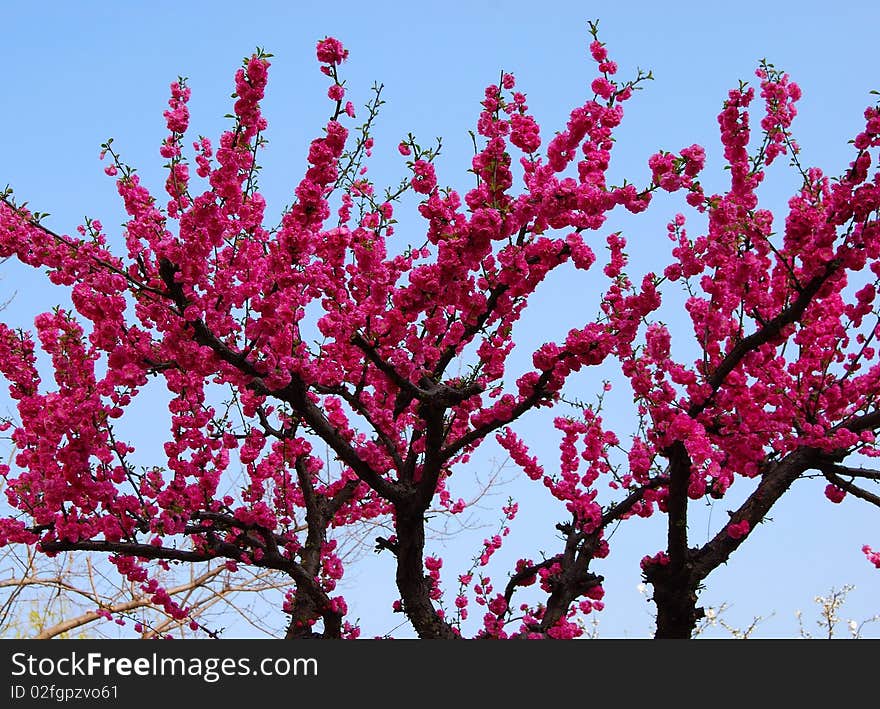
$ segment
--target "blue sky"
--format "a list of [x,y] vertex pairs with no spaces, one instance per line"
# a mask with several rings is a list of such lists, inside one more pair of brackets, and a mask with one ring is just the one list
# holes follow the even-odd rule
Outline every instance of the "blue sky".
[[[592,68],[587,51],[587,20],[599,19],[601,36],[625,77],[641,66],[656,76],[630,103],[617,139],[612,177],[644,182],[647,157],[658,149],[675,150],[695,142],[705,146],[709,157],[704,183],[709,190],[723,188],[715,118],[728,89],[749,79],[762,56],[789,72],[805,91],[795,124],[804,162],[836,174],[850,159],[847,141],[857,132],[871,89],[880,88],[875,49],[880,7],[874,2],[600,3],[453,2],[438,3],[269,2],[15,3],[4,8],[4,38],[0,54],[6,74],[4,108],[0,115],[0,186],[8,182],[36,210],[52,213],[46,223],[56,231],[71,232],[87,214],[113,226],[123,220],[121,205],[97,158],[100,144],[111,136],[122,155],[158,193],[164,180],[158,153],[169,83],[180,74],[189,77],[193,132],[215,137],[225,128],[234,69],[257,45],[274,54],[264,109],[270,123],[261,182],[271,210],[281,211],[301,174],[307,147],[327,117],[326,84],[314,61],[314,42],[328,34],[340,38],[352,53],[343,71],[351,97],[359,105],[366,101],[373,81],[384,82],[386,102],[378,124],[372,175],[378,184],[395,184],[404,172],[395,144],[410,131],[425,143],[442,135],[445,149],[437,165],[440,182],[466,189],[471,137],[484,86],[497,80],[500,69],[514,73],[548,139],[587,95]],[[872,510],[849,499],[837,507],[826,503],[817,482],[798,484],[748,544],[707,581],[706,604],[733,603],[729,619],[746,626],[754,615],[776,614],[762,625],[765,635],[789,635],[796,630],[795,609],[812,612],[812,597],[836,585],[855,584],[846,615],[858,618],[875,614],[880,578],[858,551],[862,543],[880,544]],[[606,637],[645,636],[651,631],[650,609],[637,591],[639,558],[662,547],[656,523],[624,525],[613,542],[620,547],[599,571],[607,576],[608,608],[600,616],[600,632]],[[586,288],[562,279],[538,299],[522,322],[520,353],[593,315],[597,306]],[[0,294],[18,293],[4,317],[26,327],[36,312],[63,301],[64,294],[45,286],[40,276],[8,264],[1,270]],[[379,633],[391,598],[389,566],[372,556],[352,574],[351,606]],[[644,260],[634,259],[633,269],[655,268],[666,253],[664,222],[682,207],[674,200],[656,202],[651,217],[620,223]],[[512,483],[488,503],[497,508],[509,492],[525,496],[521,528],[511,536],[511,555],[547,533],[548,519],[530,495],[544,494]],[[761,196],[779,213],[796,180],[780,164]],[[451,541],[453,555],[476,549],[489,527]],[[592,374],[573,383],[577,394],[588,400],[598,378]],[[401,223],[400,238],[420,239],[419,222]],[[552,439],[537,445],[548,460],[556,455]],[[614,409],[608,417],[627,427],[626,411]],[[487,509],[484,521],[491,526],[498,515]],[[675,311],[664,315],[675,328]]]

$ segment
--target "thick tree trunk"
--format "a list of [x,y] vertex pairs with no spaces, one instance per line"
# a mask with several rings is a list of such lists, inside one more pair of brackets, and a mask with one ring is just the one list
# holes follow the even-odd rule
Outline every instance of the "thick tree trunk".
[[430,596],[430,587],[425,577],[423,553],[425,543],[424,512],[414,505],[415,509],[402,509],[403,505],[397,509],[396,528],[398,540],[396,549],[397,561],[396,581],[400,592],[404,611],[421,639],[453,639],[458,637],[451,626],[438,615]]
[[655,634],[655,638],[662,639],[690,639],[698,621],[703,615],[702,609],[697,607],[697,595],[686,576],[680,576],[666,580],[654,582],[654,599],[657,609],[657,622]]
[[654,588],[654,600],[658,611],[655,637],[689,639],[698,620],[696,585],[691,572],[687,530],[688,520],[688,485],[692,464],[684,444],[680,441],[670,445],[666,452],[669,460],[670,479],[667,502],[668,525],[667,530],[667,565],[657,565],[650,573],[650,581]]

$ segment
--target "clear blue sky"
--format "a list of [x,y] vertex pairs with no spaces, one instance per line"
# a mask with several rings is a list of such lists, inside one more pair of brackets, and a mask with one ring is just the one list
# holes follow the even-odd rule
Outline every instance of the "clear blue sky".
[[[216,137],[226,124],[233,71],[257,45],[274,53],[265,112],[269,120],[269,148],[263,154],[262,188],[275,214],[287,201],[302,171],[307,145],[327,117],[326,83],[314,64],[314,42],[328,34],[340,38],[352,52],[344,71],[352,99],[362,105],[374,80],[384,82],[386,103],[378,127],[373,179],[393,183],[404,173],[394,145],[410,131],[426,142],[443,135],[445,149],[438,168],[441,183],[467,187],[470,138],[483,88],[503,70],[514,72],[548,138],[586,97],[592,69],[587,52],[587,20],[599,18],[601,35],[625,77],[639,67],[653,70],[655,79],[628,104],[611,174],[642,182],[648,155],[660,148],[674,150],[695,142],[707,147],[707,189],[721,189],[716,116],[727,90],[752,74],[762,56],[789,72],[805,91],[795,126],[805,161],[835,175],[849,160],[847,141],[857,132],[871,90],[880,86],[875,53],[880,6],[874,2],[614,2],[449,2],[440,3],[352,2],[144,2],[10,3],[3,9],[4,37],[0,52],[6,80],[0,122],[0,184],[11,183],[18,198],[51,215],[48,226],[69,233],[88,215],[112,225],[123,221],[119,201],[97,158],[100,144],[111,136],[124,159],[159,193],[163,180],[158,152],[169,82],[180,74],[190,78],[193,133]],[[746,626],[754,615],[777,614],[761,626],[765,635],[792,635],[797,607],[812,614],[812,596],[848,582],[856,585],[845,615],[860,618],[876,613],[880,579],[858,550],[863,542],[880,546],[880,530],[870,509],[848,498],[840,507],[828,504],[816,482],[799,484],[732,561],[709,578],[705,604],[732,603],[730,622]],[[639,557],[662,548],[655,523],[625,525],[614,540],[620,549],[595,569],[607,576],[608,606],[599,619],[603,637],[645,636],[651,627],[650,610],[637,592]],[[370,634],[390,629],[391,567],[371,556],[351,577],[350,603]],[[594,301],[564,299],[566,281],[540,299],[523,322],[522,347],[557,336],[595,312]],[[18,292],[5,316],[20,326],[64,298],[37,275],[6,265],[0,293]],[[668,209],[660,202],[650,218],[621,224],[645,261],[634,260],[633,269],[656,268],[666,249],[663,224],[680,206],[671,200]],[[511,553],[535,553],[533,538],[551,540],[538,498],[544,491],[511,485],[489,502],[498,508],[508,492],[526,495],[521,530],[510,537]],[[769,207],[782,208],[793,181],[782,165],[764,193]],[[455,539],[453,555],[478,547],[488,528]],[[578,396],[589,398],[596,376],[575,380]],[[555,458],[553,441],[544,441],[537,449]],[[400,224],[418,240],[420,223]],[[616,411],[623,429],[627,424],[626,411]],[[487,510],[485,520],[490,525],[498,515]],[[161,410],[155,411],[157,426],[164,427]],[[675,327],[675,312],[664,316]]]

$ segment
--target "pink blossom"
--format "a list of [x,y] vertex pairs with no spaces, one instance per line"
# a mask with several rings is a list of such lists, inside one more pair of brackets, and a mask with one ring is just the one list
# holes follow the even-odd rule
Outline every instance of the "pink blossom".
[[743,519],[737,523],[731,523],[727,525],[727,532],[729,537],[735,540],[743,539],[750,531],[750,524],[747,519]]
[[316,52],[318,61],[326,64],[335,65],[342,63],[348,56],[349,52],[345,49],[340,41],[331,37],[318,41],[316,48]]
[[846,497],[846,491],[832,484],[828,484],[825,488],[824,492],[826,497],[833,503],[839,503]]
[[864,553],[868,560],[872,564],[880,570],[880,552],[876,552],[869,545],[864,545],[862,548],[862,552]]

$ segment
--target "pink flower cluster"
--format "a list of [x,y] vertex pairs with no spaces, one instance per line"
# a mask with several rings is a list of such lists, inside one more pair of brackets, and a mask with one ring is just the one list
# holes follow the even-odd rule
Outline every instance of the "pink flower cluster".
[[736,540],[740,540],[747,536],[750,530],[750,524],[748,520],[743,519],[736,523],[731,523],[727,525],[727,533],[730,538]]

